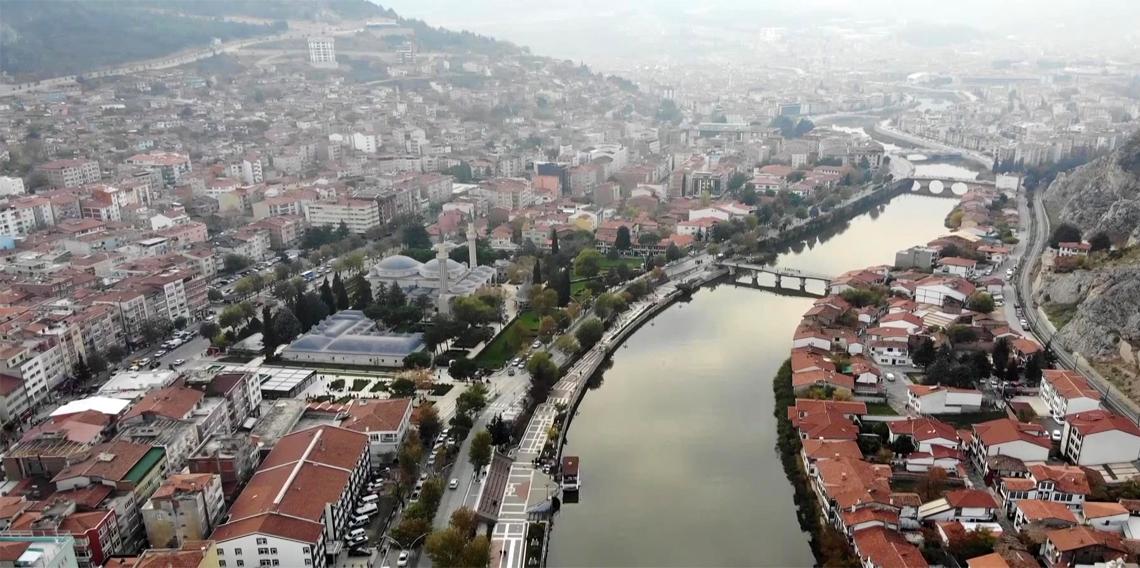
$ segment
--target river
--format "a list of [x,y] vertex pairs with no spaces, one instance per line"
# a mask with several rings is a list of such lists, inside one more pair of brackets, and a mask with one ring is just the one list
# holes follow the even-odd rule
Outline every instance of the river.
[[[578,502],[565,504],[554,520],[549,565],[558,567],[613,566],[811,566],[814,562],[806,535],[798,526],[791,488],[775,450],[772,379],[790,351],[793,331],[813,300],[725,284],[699,290],[690,302],[674,304],[637,332],[616,352],[597,389],[588,391],[571,426],[565,454],[581,456],[582,485]],[[836,275],[851,269],[893,262],[894,251],[944,235],[943,221],[957,200],[904,194],[877,211],[853,219],[846,229],[822,243],[783,255],[780,265]]]

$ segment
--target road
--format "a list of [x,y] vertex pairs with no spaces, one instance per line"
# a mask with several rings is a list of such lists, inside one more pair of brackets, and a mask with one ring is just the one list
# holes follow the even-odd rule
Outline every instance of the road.
[[1075,354],[1066,347],[1063,342],[1054,338],[1051,323],[1042,321],[1032,294],[1032,282],[1036,265],[1040,260],[1047,244],[1050,231],[1050,223],[1042,198],[1038,197],[1030,202],[1032,214],[1028,236],[1027,255],[1018,275],[1017,292],[1024,310],[1025,317],[1039,341],[1046,345],[1051,345],[1052,349],[1062,367],[1075,370],[1085,377],[1087,381],[1103,395],[1106,406],[1136,423],[1140,423],[1140,407],[1097,374],[1091,373],[1079,363]]
[[952,146],[920,137],[885,126],[881,124],[876,124],[873,129],[886,135],[900,139],[919,146],[941,151],[957,154],[982,165],[988,169],[993,167],[993,158],[982,153]]

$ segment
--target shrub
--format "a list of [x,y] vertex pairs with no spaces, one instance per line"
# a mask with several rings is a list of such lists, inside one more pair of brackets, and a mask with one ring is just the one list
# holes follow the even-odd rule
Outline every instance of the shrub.
[[328,382],[328,390],[340,390],[344,388],[345,382],[343,379],[336,379]]

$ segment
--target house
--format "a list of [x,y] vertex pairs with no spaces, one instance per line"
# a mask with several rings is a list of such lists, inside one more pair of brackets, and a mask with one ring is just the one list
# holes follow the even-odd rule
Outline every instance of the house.
[[1035,355],[1043,351],[1043,347],[1035,341],[1024,337],[1019,337],[1010,341],[1010,348],[1012,356],[1022,363],[1026,362]]
[[975,389],[963,389],[941,386],[909,385],[907,407],[920,414],[947,414],[977,411],[982,406],[982,393]]
[[916,282],[914,300],[919,303],[926,303],[944,307],[949,303],[964,306],[967,302],[970,295],[974,293],[976,286],[961,277],[937,275]]
[[857,531],[853,537],[854,548],[863,568],[925,568],[929,566],[919,549],[907,541],[899,532],[881,527],[874,527]]
[[824,511],[825,519],[837,529],[849,534],[842,515],[864,508],[887,509],[893,508],[890,501],[891,491],[888,481],[891,474],[889,466],[875,465],[864,461],[848,458],[818,460],[810,480]]
[[852,358],[848,364],[847,373],[855,378],[856,385],[866,385],[875,386],[880,383],[882,375],[881,369],[865,357],[860,355]]
[[1125,525],[1130,521],[1130,511],[1118,502],[1086,502],[1081,513],[1082,523],[1097,530],[1115,533],[1123,533]]
[[1005,261],[1009,256],[1012,251],[1011,247],[988,245],[978,246],[977,251],[980,253],[985,254],[987,263],[988,262],[995,265],[999,265]]
[[937,263],[940,272],[965,278],[971,278],[976,274],[977,260],[955,257],[946,257],[938,260]]
[[346,410],[348,417],[341,423],[341,427],[368,435],[373,468],[378,468],[393,461],[410,428],[412,412],[412,400],[407,398],[374,400],[368,399],[358,399],[348,406]]
[[934,445],[955,450],[959,448],[960,441],[954,428],[946,423],[927,417],[921,417],[889,422],[887,424],[890,433],[888,442],[892,444],[902,437],[909,437],[914,445],[915,449],[921,452],[931,452]]
[[912,365],[912,360],[908,343],[891,339],[881,340],[871,340],[869,343],[871,358],[877,365],[906,366]]
[[1140,457],[1140,427],[1121,416],[1106,410],[1095,410],[1068,415],[1064,426],[1061,442],[1061,453],[1074,464],[1082,466],[1090,466],[1134,461]]
[[789,408],[789,415],[800,436],[801,440],[857,440],[860,432],[858,426],[849,418],[839,411],[832,409],[812,413],[802,416],[797,416],[794,408]]
[[923,323],[921,318],[913,313],[903,312],[897,312],[895,313],[890,313],[882,318],[879,323],[879,328],[889,328],[902,329],[906,330],[909,335],[912,335],[923,329]]
[[988,491],[975,489],[963,489],[946,493],[945,497],[923,504],[918,510],[918,518],[921,523],[941,521],[984,522],[996,519],[998,508],[998,503]]
[[1084,526],[1053,530],[1046,533],[1046,540],[1041,555],[1047,568],[1071,567],[1078,565],[1091,565],[1127,557],[1130,553],[1120,536],[1116,534],[1097,530]]
[[1040,396],[1049,408],[1054,418],[1060,421],[1069,415],[1083,412],[1087,412],[1099,409],[1101,400],[1101,394],[1089,384],[1086,378],[1076,371],[1060,369],[1050,369],[1044,371],[1041,385]]
[[801,458],[807,472],[811,473],[814,469],[815,463],[822,459],[841,459],[848,458],[862,461],[863,455],[857,443],[852,440],[833,440],[807,439],[802,441]]
[[1040,463],[1029,465],[1029,480],[1033,482],[1035,487],[1029,493],[1029,499],[1039,499],[1061,503],[1074,510],[1081,510],[1087,496],[1091,491],[1086,473],[1080,467],[1063,465],[1050,465]]
[[231,507],[225,522],[212,533],[211,540],[217,541],[219,562],[224,560],[228,566],[271,566],[274,560],[286,565],[322,568],[339,552],[360,491],[369,478],[370,462],[369,439],[365,434],[329,425],[319,425],[284,436],[279,440]]
[[1001,552],[997,552],[973,558],[967,560],[967,568],[1042,568],[1034,556],[1025,550],[1019,550],[1011,548],[1007,548]]
[[794,391],[799,394],[805,393],[815,387],[830,388],[840,392],[845,392],[849,394],[853,391],[855,384],[855,379],[848,375],[820,370],[813,370],[793,374],[792,380]]
[[1058,244],[1058,251],[1057,256],[1061,257],[1086,255],[1091,251],[1091,246],[1089,243],[1079,242],[1063,242]]
[[814,327],[801,325],[796,331],[793,337],[793,348],[813,347],[826,352],[830,352],[832,344],[830,335],[822,330]]
[[1007,510],[1011,510],[1015,528],[1019,533],[1027,524],[1049,528],[1064,528],[1076,526],[1079,522],[1074,512],[1062,503],[1037,499],[1026,499],[1006,501]]
[[993,456],[1007,456],[1029,463],[1047,461],[1052,445],[1043,427],[1039,425],[1020,422],[1006,418],[975,424],[973,428],[973,442],[970,446],[970,454],[976,465],[983,470],[985,477],[990,472],[987,458]]
[[935,467],[941,468],[950,475],[960,475],[960,468],[965,460],[964,453],[957,449],[934,445],[928,451],[915,451],[908,454],[903,458],[906,471],[914,473],[926,472]]

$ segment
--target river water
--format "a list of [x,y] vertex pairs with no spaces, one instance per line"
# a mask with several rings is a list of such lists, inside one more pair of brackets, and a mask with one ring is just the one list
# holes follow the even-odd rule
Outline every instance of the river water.
[[[790,487],[775,449],[772,379],[790,351],[793,331],[813,299],[783,295],[725,283],[698,291],[690,302],[674,304],[637,332],[616,352],[597,389],[588,391],[569,432],[566,454],[581,456],[582,485],[578,502],[565,504],[555,520],[548,564],[559,567],[664,566],[811,566],[814,562],[806,534],[799,529]],[[797,247],[780,259],[780,265],[834,275],[856,268],[893,262],[895,250],[926,242],[946,232],[942,222],[957,200],[917,195],[900,195],[878,211],[854,218],[846,228],[821,243]],[[772,284],[762,275],[760,285]]]

